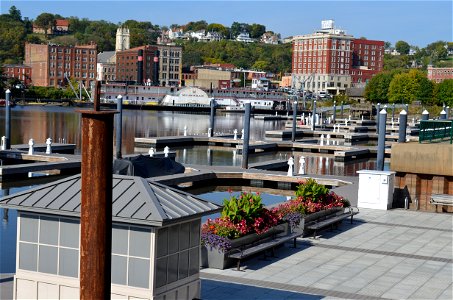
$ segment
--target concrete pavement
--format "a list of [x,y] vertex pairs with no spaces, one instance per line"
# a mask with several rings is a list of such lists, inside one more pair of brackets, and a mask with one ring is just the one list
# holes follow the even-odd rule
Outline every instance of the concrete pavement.
[[337,231],[322,231],[319,239],[303,238],[298,239],[298,249],[290,248],[289,244],[277,251],[279,257],[266,261],[256,258],[243,262],[243,271],[227,270],[203,269],[201,273],[202,280],[202,299],[308,299],[331,298],[354,299],[452,299],[453,261],[452,235],[453,231],[453,216],[449,214],[439,214],[423,212],[400,210],[383,211],[367,209],[361,209],[352,225],[345,220]]

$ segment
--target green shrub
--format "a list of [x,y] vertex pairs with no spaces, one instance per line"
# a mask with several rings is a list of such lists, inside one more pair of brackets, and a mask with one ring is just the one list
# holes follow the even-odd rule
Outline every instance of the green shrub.
[[323,198],[329,193],[329,189],[323,185],[316,182],[316,180],[309,178],[304,182],[300,184],[295,192],[296,197],[309,198],[311,198],[313,202],[315,202],[322,201],[322,197]]

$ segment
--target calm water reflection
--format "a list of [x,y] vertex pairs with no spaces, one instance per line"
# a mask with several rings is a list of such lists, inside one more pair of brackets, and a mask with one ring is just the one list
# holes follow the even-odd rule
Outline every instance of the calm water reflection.
[[[33,138],[36,143],[44,143],[49,136],[56,142],[64,139],[69,143],[75,143],[79,153],[81,144],[81,117],[76,108],[64,107],[45,107],[17,106],[12,109],[12,144],[27,144],[29,139]],[[159,136],[182,135],[186,125],[189,135],[201,135],[206,134],[209,124],[209,115],[189,113],[137,110],[123,110],[123,133],[122,154],[131,154],[135,152],[134,145],[134,137],[150,137]],[[321,156],[314,154],[306,153],[272,152],[274,153],[257,154],[250,155],[249,159],[250,163],[260,162],[277,159],[286,159],[291,155],[295,155],[296,167],[297,172],[299,167],[299,157],[303,155],[306,159],[307,173],[312,174],[343,175],[356,176],[356,171],[365,168],[374,170],[375,164],[374,160],[358,161],[351,163],[343,163],[335,162],[333,156],[325,155]],[[171,149],[177,152],[177,161],[190,164],[240,166],[242,156],[232,149],[225,148],[191,147],[189,148]],[[216,115],[215,131],[219,133],[233,133],[234,129],[241,131],[243,122],[243,115],[239,113],[224,113]],[[265,131],[283,129],[285,121],[265,121],[251,118],[251,140],[264,140]],[[4,107],[0,111],[0,124],[4,124]],[[4,135],[4,126],[0,126],[0,136]],[[139,152],[145,153],[148,151],[144,150]]]

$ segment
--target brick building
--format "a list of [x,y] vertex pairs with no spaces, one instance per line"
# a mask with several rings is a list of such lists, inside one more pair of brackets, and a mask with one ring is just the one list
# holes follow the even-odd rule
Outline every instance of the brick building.
[[167,86],[178,86],[180,85],[182,69],[182,47],[171,45],[146,45],[122,51],[116,51],[116,81],[137,81],[138,77],[139,55],[139,50],[143,51],[142,60],[141,82],[136,82],[139,84],[146,84],[150,83],[154,85]]
[[159,53],[159,81],[161,86],[179,86],[181,81],[182,67],[182,47],[173,45],[157,45]]
[[[154,72],[155,66],[158,61],[158,48],[155,46],[148,45],[144,46],[137,47],[122,51],[116,51],[116,81],[134,81],[138,83],[138,84],[142,84],[148,81],[148,78],[151,82],[155,82],[155,77]],[[138,71],[139,53],[140,49],[143,53],[141,60],[142,64],[141,77],[141,82],[137,82],[138,78]],[[155,56],[157,61],[154,60]]]
[[431,65],[428,65],[428,76],[427,74],[428,79],[437,82],[435,83],[439,83],[447,79],[453,79],[453,69],[452,67],[448,68],[436,68]]
[[32,69],[30,66],[17,64],[7,64],[2,66],[4,76],[7,78],[15,78],[21,81],[24,85],[29,86],[32,82]]
[[97,55],[96,44],[72,46],[65,46],[50,44],[35,44],[25,43],[25,64],[29,65],[32,69],[31,78],[35,86],[52,86],[57,87],[65,85],[65,75],[69,78],[81,81],[87,87],[91,87],[94,83],[96,79],[96,71]]
[[344,30],[334,28],[334,20],[322,21],[322,28],[311,34],[295,36],[293,38],[292,77],[293,87],[300,88],[302,84],[304,89],[317,93],[321,91],[326,91],[332,94],[336,94],[343,92],[353,84],[366,81],[373,75],[382,70],[383,64],[383,60],[384,42],[360,39],[356,39],[351,35],[346,34]]

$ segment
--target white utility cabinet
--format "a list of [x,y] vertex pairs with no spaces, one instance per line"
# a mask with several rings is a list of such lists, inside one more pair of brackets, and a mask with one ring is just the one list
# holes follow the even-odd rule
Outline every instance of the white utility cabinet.
[[394,187],[394,182],[395,172],[391,171],[362,170],[361,170],[357,171],[359,178],[358,203],[358,208],[366,208],[386,210],[392,207]]

